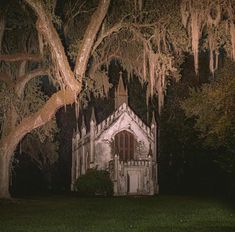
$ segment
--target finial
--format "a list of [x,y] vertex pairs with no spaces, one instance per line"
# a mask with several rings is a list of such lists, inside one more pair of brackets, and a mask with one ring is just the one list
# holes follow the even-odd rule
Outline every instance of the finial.
[[121,94],[126,93],[126,89],[124,85],[122,73],[122,71],[120,71],[119,74],[120,74],[118,86],[117,91]]
[[86,128],[84,114],[82,117],[81,133],[81,134],[83,137],[86,133]]
[[150,142],[148,157],[149,157],[149,158],[153,156],[152,147]]
[[80,137],[80,132],[78,130],[76,136],[77,140],[79,140],[81,136]]
[[156,126],[157,122],[156,124],[155,114],[153,110],[152,115],[152,120],[151,125],[154,126],[152,125]]
[[79,132],[78,120],[77,122],[76,120],[76,133]]
[[95,110],[93,106],[92,108],[92,112],[91,115],[90,122],[92,122],[96,124]]
[[85,118],[83,114],[82,116],[82,123],[81,128],[87,127],[85,125]]

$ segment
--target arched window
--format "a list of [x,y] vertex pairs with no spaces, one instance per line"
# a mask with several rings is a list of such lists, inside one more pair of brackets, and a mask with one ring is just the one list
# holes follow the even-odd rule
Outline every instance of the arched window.
[[116,151],[119,156],[119,159],[122,161],[126,161],[133,160],[134,158],[134,138],[133,134],[125,130],[124,130],[115,135],[115,147]]

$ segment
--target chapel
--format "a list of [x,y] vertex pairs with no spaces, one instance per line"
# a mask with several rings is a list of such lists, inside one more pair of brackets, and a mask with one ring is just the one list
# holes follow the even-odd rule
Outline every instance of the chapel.
[[90,120],[90,128],[88,132],[83,119],[83,121],[80,132],[77,128],[72,139],[72,159],[71,182],[71,190],[75,191],[74,184],[79,176],[85,174],[88,169],[94,168],[106,170],[109,172],[114,185],[114,196],[129,195],[153,195],[159,193],[158,176],[157,147],[157,134],[158,126],[156,121],[154,115],[150,126],[146,125],[128,104],[128,94],[123,82],[122,76],[120,76],[119,83],[115,91],[115,108],[114,112],[101,122],[97,123],[93,108],[92,113]]

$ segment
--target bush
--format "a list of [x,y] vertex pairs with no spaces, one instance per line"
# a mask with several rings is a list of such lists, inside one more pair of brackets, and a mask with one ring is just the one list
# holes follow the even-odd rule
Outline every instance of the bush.
[[79,177],[76,182],[75,187],[78,194],[82,196],[98,196],[96,195],[103,196],[109,196],[113,195],[113,183],[111,180],[108,172],[103,170],[102,170],[91,169],[87,171],[87,173]]

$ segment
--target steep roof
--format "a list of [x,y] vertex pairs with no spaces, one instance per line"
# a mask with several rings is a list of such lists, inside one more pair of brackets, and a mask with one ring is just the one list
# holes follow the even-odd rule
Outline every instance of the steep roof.
[[135,113],[126,103],[123,103],[122,105],[109,116],[107,118],[97,125],[96,130],[96,134],[99,135],[105,131],[107,129],[114,123],[118,120],[120,116],[121,116],[126,112],[132,119],[144,132],[150,136],[152,136],[151,128],[144,123]]

